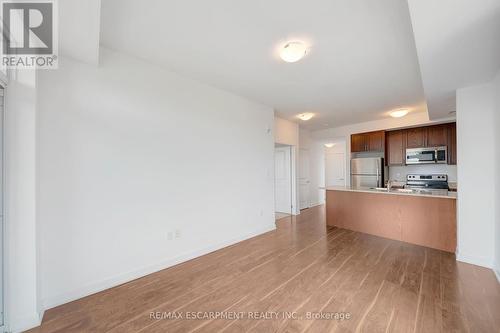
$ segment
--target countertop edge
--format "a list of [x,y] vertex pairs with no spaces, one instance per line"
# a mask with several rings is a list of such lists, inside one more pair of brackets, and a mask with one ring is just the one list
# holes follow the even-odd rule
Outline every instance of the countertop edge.
[[334,191],[353,192],[368,193],[373,194],[396,195],[420,197],[436,198],[445,199],[457,200],[456,192],[453,192],[456,194],[452,195],[446,195],[448,196],[441,195],[423,194],[415,193],[393,192],[378,191],[376,190],[363,189],[341,188],[343,187],[336,188],[332,187],[328,187],[324,189],[327,191]]

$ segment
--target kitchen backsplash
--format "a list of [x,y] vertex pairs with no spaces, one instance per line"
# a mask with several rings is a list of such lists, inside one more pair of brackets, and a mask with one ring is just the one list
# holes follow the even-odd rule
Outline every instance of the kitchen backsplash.
[[447,174],[450,182],[457,182],[457,165],[437,164],[420,164],[422,165],[400,166],[393,166],[389,167],[389,179],[399,181],[406,181],[406,174]]

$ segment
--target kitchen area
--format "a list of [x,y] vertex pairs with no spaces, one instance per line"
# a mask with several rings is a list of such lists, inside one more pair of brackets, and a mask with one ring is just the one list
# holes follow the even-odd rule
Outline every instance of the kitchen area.
[[435,125],[351,134],[350,167],[350,186],[332,186],[326,188],[327,225],[329,225],[455,253],[457,240],[456,232],[457,163],[456,122]]

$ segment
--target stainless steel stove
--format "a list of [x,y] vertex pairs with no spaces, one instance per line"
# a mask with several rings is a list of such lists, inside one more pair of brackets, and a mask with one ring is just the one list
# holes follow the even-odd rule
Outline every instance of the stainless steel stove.
[[441,191],[449,189],[448,184],[448,176],[444,174],[419,175],[419,174],[407,174],[407,180],[405,188],[413,189],[432,190],[437,190]]

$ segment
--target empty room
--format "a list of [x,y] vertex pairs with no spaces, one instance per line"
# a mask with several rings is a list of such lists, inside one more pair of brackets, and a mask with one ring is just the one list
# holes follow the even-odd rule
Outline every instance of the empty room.
[[500,0],[325,0],[299,1],[171,0],[0,0],[1,33],[0,102],[0,333],[269,332],[500,332]]

